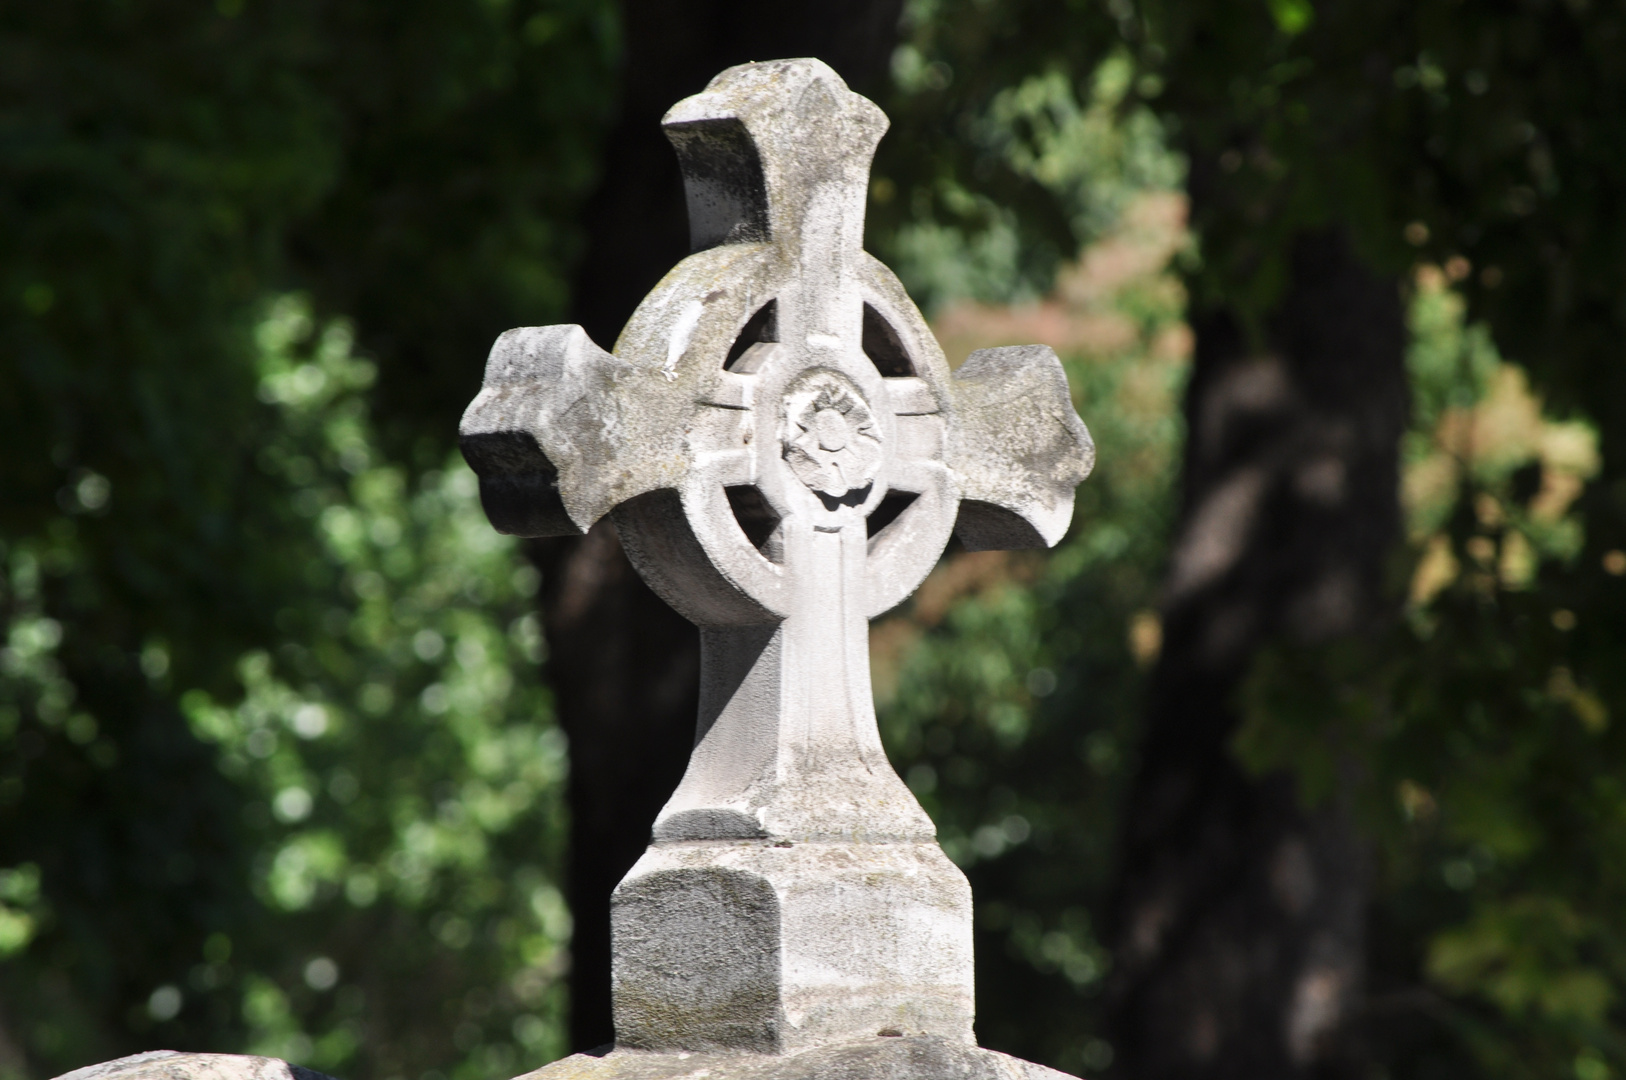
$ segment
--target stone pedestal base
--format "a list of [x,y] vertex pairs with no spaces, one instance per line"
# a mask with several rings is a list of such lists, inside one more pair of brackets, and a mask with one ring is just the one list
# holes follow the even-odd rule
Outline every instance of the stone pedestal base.
[[934,842],[906,843],[701,841],[656,844],[631,870],[612,898],[614,1020],[618,1047],[645,1051],[790,1053],[825,1044],[889,1035],[936,1036],[953,1043],[973,1045],[972,905],[969,884]]
[[748,1054],[660,1054],[618,1049],[602,1056],[580,1054],[564,1058],[516,1080],[1074,1080],[1068,1074],[990,1050],[943,1038],[919,1036],[894,1038],[876,1037],[815,1048],[798,1054],[775,1056]]

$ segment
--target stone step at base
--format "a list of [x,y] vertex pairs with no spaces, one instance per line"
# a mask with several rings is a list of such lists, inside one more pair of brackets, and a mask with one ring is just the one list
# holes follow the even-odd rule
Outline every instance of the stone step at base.
[[514,1080],[1077,1080],[1069,1074],[978,1046],[936,1036],[877,1036],[866,1039],[823,1046],[789,1055],[661,1053],[617,1049],[601,1054],[574,1054]]

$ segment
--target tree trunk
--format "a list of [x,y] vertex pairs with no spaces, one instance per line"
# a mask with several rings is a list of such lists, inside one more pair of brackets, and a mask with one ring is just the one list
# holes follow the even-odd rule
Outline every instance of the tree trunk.
[[[545,579],[541,603],[550,652],[547,672],[570,745],[571,844],[569,897],[573,914],[571,1038],[576,1049],[592,1048],[614,1038],[609,1008],[609,894],[648,843],[653,818],[680,778],[690,749],[697,705],[698,639],[693,628],[655,596],[631,569],[607,520],[582,539],[539,541],[530,549]],[[572,318],[608,349],[638,302],[689,250],[680,170],[658,123],[666,110],[726,68],[746,61],[817,55],[862,93],[882,78],[895,41],[902,0],[797,0],[769,5],[733,0],[676,4],[666,0],[623,0],[624,66],[621,115],[607,142],[602,185],[585,211],[586,251],[575,281]]]
[[1398,451],[1407,413],[1403,314],[1397,282],[1363,268],[1341,230],[1298,236],[1287,285],[1261,351],[1251,347],[1234,314],[1223,308],[1194,316],[1195,364],[1185,406],[1188,430],[1182,510],[1164,597],[1164,646],[1152,676],[1140,770],[1125,807],[1120,876],[1114,904],[1117,967],[1112,998],[1113,1040],[1124,1074],[1137,1080],[1232,1077],[1254,1079],[1362,1076],[1356,1022],[1362,993],[1367,872],[1363,847],[1339,798],[1307,811],[1289,775],[1254,776],[1240,767],[1229,746],[1239,722],[1235,694],[1260,648],[1273,641],[1318,644],[1378,626],[1394,612],[1384,590],[1384,565],[1399,537]]

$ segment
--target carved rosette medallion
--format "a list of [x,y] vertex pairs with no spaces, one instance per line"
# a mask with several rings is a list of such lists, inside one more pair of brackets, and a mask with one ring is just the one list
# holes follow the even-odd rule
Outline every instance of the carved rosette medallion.
[[798,479],[811,490],[838,500],[851,491],[862,490],[873,481],[881,462],[881,436],[874,416],[857,387],[845,376],[833,370],[821,369],[806,373],[793,383],[785,395],[784,459]]

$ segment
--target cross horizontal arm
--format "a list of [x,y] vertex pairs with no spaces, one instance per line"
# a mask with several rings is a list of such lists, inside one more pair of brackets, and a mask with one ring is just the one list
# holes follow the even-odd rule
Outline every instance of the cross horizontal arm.
[[1063,537],[1071,521],[1075,487],[1090,474],[1095,457],[1093,441],[1073,406],[1065,373],[1054,351],[1044,345],[982,349],[970,355],[951,381],[956,417],[949,464],[960,480],[962,501],[954,530],[968,550],[1052,547]]
[[661,452],[660,441],[650,442],[651,430],[671,443],[670,395],[643,393],[651,374],[599,348],[578,325],[511,329],[498,338],[488,359],[482,390],[466,410],[458,432],[461,450],[480,479],[482,504],[498,531],[527,537],[582,534],[619,502],[657,488],[672,485],[683,475],[681,455]]

